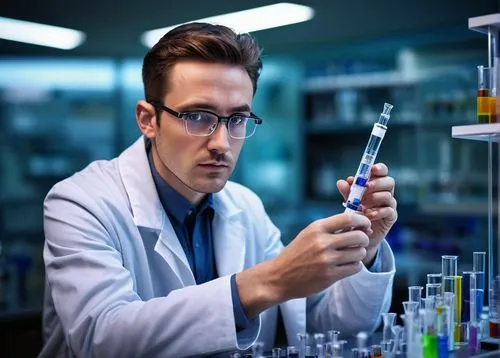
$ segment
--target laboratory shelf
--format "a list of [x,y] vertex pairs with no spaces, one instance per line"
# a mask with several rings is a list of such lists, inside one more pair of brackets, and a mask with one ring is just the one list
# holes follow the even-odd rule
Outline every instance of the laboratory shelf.
[[468,26],[470,30],[472,30],[487,34],[489,30],[494,29],[500,30],[500,13],[495,13],[497,14],[492,14],[481,16],[469,18]]
[[500,142],[500,123],[493,123],[489,124],[476,124],[472,125],[452,126],[452,137],[456,138],[472,140],[481,141],[489,141],[490,139],[495,142]]

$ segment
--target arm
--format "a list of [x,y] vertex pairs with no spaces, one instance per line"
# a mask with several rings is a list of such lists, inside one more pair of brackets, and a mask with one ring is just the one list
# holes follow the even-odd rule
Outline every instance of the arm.
[[229,276],[223,277],[199,286],[191,286],[172,291],[168,296],[143,300],[136,291],[136,284],[130,272],[124,268],[119,238],[132,234],[122,228],[114,217],[119,215],[112,206],[103,208],[79,188],[66,182],[50,192],[45,202],[44,226],[46,241],[44,249],[44,257],[48,282],[58,317],[61,322],[66,341],[77,357],[148,357],[152,356],[177,357],[198,355],[231,349],[237,345]]
[[335,329],[340,331],[343,336],[351,336],[361,331],[371,333],[378,327],[382,313],[388,311],[391,303],[392,293],[392,285],[395,271],[393,254],[388,244],[384,241],[380,246],[382,266],[382,273],[371,273],[365,268],[355,275],[346,278],[333,284],[330,288],[316,295],[309,297],[307,301],[307,328],[309,332],[322,332]]

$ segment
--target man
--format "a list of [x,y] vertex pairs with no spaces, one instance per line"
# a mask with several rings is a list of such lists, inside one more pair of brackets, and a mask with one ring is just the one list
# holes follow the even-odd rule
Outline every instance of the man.
[[[374,330],[381,312],[387,311],[390,303],[394,266],[392,253],[384,238],[397,218],[393,179],[387,176],[388,170],[384,164],[376,165],[363,202],[364,215],[341,214],[319,220],[309,225],[285,249],[280,240],[280,234],[267,215],[259,198],[247,188],[228,181],[245,139],[253,134],[262,120],[250,111],[261,67],[260,50],[250,35],[237,35],[227,27],[198,23],[177,27],[165,35],[145,56],[143,67],[145,99],[136,103],[136,119],[143,136],[117,158],[110,161],[98,161],[53,187],[45,200],[44,219],[46,241],[44,251],[47,280],[44,316],[45,347],[40,356],[117,357],[172,357],[197,356],[247,348],[257,340],[264,342],[268,349],[273,345],[279,305],[289,344],[297,344],[297,333],[318,332],[336,328],[349,335],[361,330]],[[353,181],[338,181],[339,189],[345,198]]]

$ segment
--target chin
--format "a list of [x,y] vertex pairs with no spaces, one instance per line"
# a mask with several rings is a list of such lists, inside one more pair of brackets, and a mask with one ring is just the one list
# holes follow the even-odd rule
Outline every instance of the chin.
[[192,187],[194,189],[199,192],[208,194],[209,193],[215,193],[221,191],[224,187],[227,182],[227,179],[221,180],[223,179],[217,180],[212,180],[208,183],[198,183]]

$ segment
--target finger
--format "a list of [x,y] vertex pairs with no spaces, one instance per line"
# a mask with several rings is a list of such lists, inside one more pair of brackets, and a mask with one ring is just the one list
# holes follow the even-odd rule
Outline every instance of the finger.
[[367,247],[369,244],[369,240],[368,235],[371,235],[371,228],[369,228],[370,233],[360,230],[356,230],[348,231],[337,234],[330,234],[330,243],[329,247],[336,250],[342,250],[347,248],[358,247]]
[[372,175],[377,176],[387,176],[389,171],[387,166],[383,163],[378,163],[374,165],[373,165],[371,169]]
[[339,266],[360,261],[362,261],[366,256],[366,249],[363,247],[351,247],[337,252],[335,265]]
[[393,221],[397,220],[397,211],[395,207],[385,207],[381,208],[367,209],[370,211],[365,214],[371,221],[375,221],[383,219],[387,219],[391,221]]
[[353,275],[357,273],[362,270],[362,268],[363,264],[359,261],[355,262],[353,262],[345,264],[338,266],[332,266],[331,268],[334,270],[335,274],[340,276],[343,278]]
[[380,207],[391,206],[395,205],[395,199],[389,191],[383,191],[379,192],[371,193],[364,196],[362,202],[362,209],[368,209]]
[[370,221],[365,217],[356,213],[342,213],[325,218],[317,221],[318,225],[321,227],[322,231],[329,233],[334,233],[340,231],[350,231],[353,229],[366,230],[371,227]]
[[336,184],[339,191],[343,197],[344,201],[348,199],[350,189],[350,185],[347,181],[343,180],[338,180]]
[[367,183],[366,188],[367,188],[365,194],[371,193],[372,192],[383,191],[387,191],[393,193],[394,191],[395,186],[395,182],[394,178],[389,176],[384,176],[386,177],[376,177],[371,180]]

